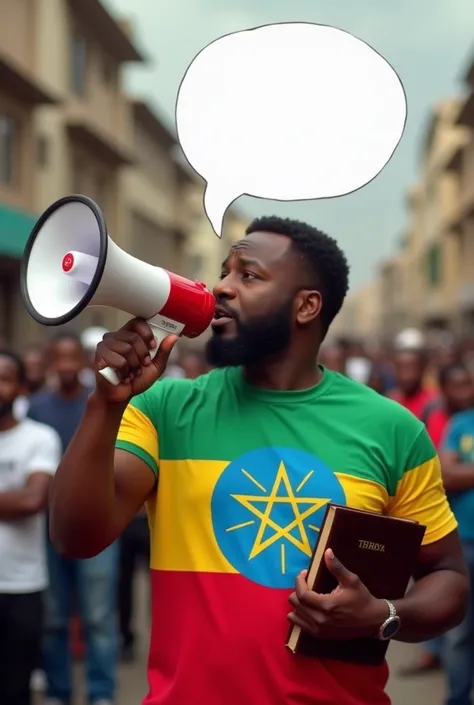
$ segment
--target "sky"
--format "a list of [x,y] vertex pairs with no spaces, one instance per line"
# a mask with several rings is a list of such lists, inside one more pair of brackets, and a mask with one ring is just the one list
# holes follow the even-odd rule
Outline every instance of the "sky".
[[[239,0],[103,0],[113,15],[132,20],[137,43],[150,59],[149,63],[128,69],[126,76],[127,89],[154,105],[170,128],[175,126],[175,108],[180,83],[189,65],[200,50],[220,36],[233,32],[276,22],[311,22],[333,26],[348,31],[374,48],[391,64],[401,79],[407,97],[408,115],[404,135],[390,162],[372,182],[356,192],[336,199],[283,203],[243,196],[234,203],[245,216],[280,215],[304,220],[335,237],[346,253],[351,266],[351,289],[355,290],[372,278],[381,262],[397,249],[408,223],[405,197],[408,187],[416,181],[423,138],[433,105],[440,99],[465,94],[463,79],[474,56],[474,2],[470,0],[401,0],[394,2],[375,0]],[[285,103],[283,95],[275,98]]]

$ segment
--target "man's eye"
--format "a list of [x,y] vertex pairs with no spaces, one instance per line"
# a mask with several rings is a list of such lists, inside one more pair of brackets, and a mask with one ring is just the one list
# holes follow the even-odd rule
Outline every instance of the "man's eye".
[[225,279],[228,274],[225,272],[221,272],[220,276],[219,277],[220,281],[221,280]]
[[246,280],[250,280],[258,278],[256,276],[256,275],[250,272],[245,272],[243,275],[243,279]]

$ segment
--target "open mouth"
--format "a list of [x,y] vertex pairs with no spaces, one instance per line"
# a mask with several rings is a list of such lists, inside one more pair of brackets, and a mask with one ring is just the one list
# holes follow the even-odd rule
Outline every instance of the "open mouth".
[[217,305],[214,318],[211,324],[213,328],[220,327],[225,325],[230,322],[234,320],[233,316],[228,313],[224,308]]

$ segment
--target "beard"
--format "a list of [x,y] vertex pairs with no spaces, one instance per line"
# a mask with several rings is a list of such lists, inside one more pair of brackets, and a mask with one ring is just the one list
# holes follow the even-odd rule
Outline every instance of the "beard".
[[235,336],[229,339],[223,337],[219,330],[214,331],[206,347],[206,360],[212,367],[226,367],[245,366],[258,363],[282,352],[287,346],[290,340],[293,305],[293,298],[284,302],[278,310],[263,316],[254,317],[242,322],[238,317],[234,317],[236,332]]
[[11,415],[13,413],[14,401],[0,401],[0,420],[4,419]]
[[41,389],[44,385],[44,380],[36,380],[30,381],[32,380],[28,381],[28,392],[31,396],[32,395],[36,393],[41,390]]

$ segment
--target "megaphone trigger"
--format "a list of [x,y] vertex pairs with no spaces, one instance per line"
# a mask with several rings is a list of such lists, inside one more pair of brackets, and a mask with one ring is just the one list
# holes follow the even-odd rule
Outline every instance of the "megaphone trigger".
[[[156,343],[156,347],[149,350],[149,356],[153,360],[160,348],[161,344],[165,338],[172,334],[179,336],[182,332],[184,328],[184,324],[178,323],[160,315],[158,315],[147,321],[153,333]],[[118,386],[121,381],[116,372],[113,368],[108,367],[98,371],[106,380],[114,386]]]

